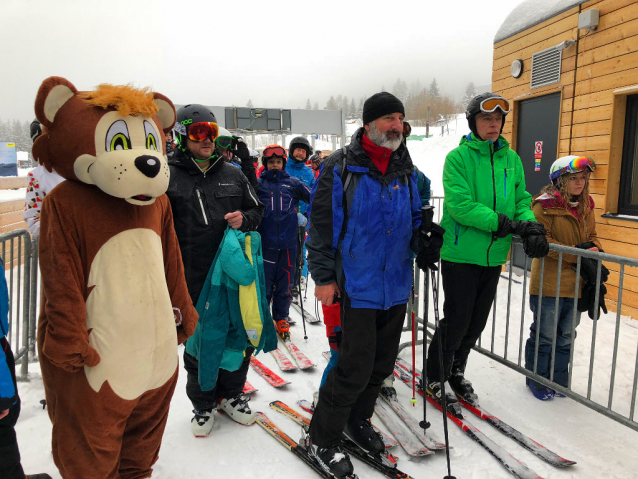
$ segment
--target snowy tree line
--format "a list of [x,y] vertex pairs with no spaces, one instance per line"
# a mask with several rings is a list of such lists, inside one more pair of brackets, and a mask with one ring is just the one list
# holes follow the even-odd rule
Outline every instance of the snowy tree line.
[[30,133],[30,121],[21,122],[15,119],[4,121],[0,119],[0,141],[7,142],[12,142],[16,143],[16,151],[20,151],[29,152],[30,155],[32,144]]

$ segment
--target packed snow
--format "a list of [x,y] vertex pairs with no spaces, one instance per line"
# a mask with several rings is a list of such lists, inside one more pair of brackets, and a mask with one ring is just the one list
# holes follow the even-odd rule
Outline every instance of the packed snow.
[[[543,402],[536,400],[525,386],[524,376],[476,352],[472,352],[466,374],[473,383],[484,408],[561,456],[579,462],[574,467],[559,470],[545,463],[481,420],[468,415],[469,420],[493,440],[526,464],[543,478],[603,478],[628,479],[636,477],[638,433],[567,398]],[[154,468],[153,478],[164,479],[222,477],[272,479],[283,477],[306,478],[318,477],[315,473],[257,425],[241,426],[219,412],[216,416],[212,432],[208,438],[195,438],[190,430],[191,405],[185,393],[186,373],[180,367],[180,377],[173,399],[159,460]],[[321,353],[329,349],[323,323],[305,326],[309,338],[305,341],[301,316],[291,308],[291,315],[297,322],[291,329],[292,339],[316,365],[315,369],[287,373],[280,371],[270,354],[259,354],[258,359],[292,384],[276,390],[250,368],[247,380],[258,389],[250,403],[253,410],[264,412],[295,440],[301,438],[300,428],[289,419],[269,408],[268,404],[278,398],[294,408],[299,399],[311,399],[318,386],[326,361]],[[25,470],[29,474],[46,471],[56,479],[60,478],[50,452],[51,426],[47,413],[40,404],[44,394],[38,363],[30,364],[30,380],[19,384],[23,412],[16,428]],[[511,478],[511,474],[479,445],[450,422],[450,432],[452,474],[460,479]],[[432,181],[433,195],[442,195],[441,175],[445,156],[468,130],[465,120],[450,121],[450,135],[440,136],[440,129],[430,129],[435,136],[421,141],[409,141],[408,146],[415,163]],[[624,317],[620,321],[619,349],[613,408],[625,415],[629,410],[638,336],[638,322]],[[610,312],[598,321],[595,353],[593,398],[606,406],[616,323],[616,315]],[[521,305],[525,312],[522,330],[523,342],[527,338],[531,317],[520,275],[514,274],[512,283],[508,357],[517,361],[521,330]],[[447,474],[445,452],[418,459],[409,456],[398,447],[391,452],[399,457],[399,468],[414,478],[442,477]],[[579,327],[574,366],[574,390],[586,395],[593,322],[584,314]],[[502,355],[506,328],[505,322],[508,293],[507,273],[503,273],[499,287],[493,351]],[[411,407],[412,390],[397,381],[395,385],[400,400],[416,419],[423,419],[423,403],[420,396],[416,407]],[[427,412],[432,434],[443,440],[443,415],[428,405]],[[384,476],[353,458],[356,473],[363,479]],[[492,342],[492,315],[480,343],[489,350]],[[314,286],[310,280],[305,308],[315,313]],[[422,368],[422,347],[416,347],[417,367]],[[400,354],[408,363],[412,361],[410,349],[404,349]],[[410,341],[411,333],[405,331],[401,342]],[[375,416],[372,421],[383,430],[387,430]],[[413,134],[424,134],[426,129],[414,128]]]
[[495,36],[494,44],[516,34],[553,17],[575,6],[585,3],[588,0],[526,0],[514,8],[500,27]]

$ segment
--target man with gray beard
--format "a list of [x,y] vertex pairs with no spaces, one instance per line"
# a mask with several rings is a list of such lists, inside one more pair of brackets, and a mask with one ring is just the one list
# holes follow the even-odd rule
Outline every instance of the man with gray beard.
[[438,261],[438,251],[442,242],[430,241],[427,247],[420,247],[421,204],[412,162],[402,139],[404,107],[399,99],[387,92],[381,92],[367,99],[363,109],[363,126],[354,134],[348,147],[335,153],[325,160],[309,208],[309,238],[307,242],[309,268],[316,285],[315,295],[326,307],[336,301],[341,302],[341,321],[342,335],[337,364],[329,373],[320,393],[306,441],[310,452],[323,467],[339,478],[352,477],[353,468],[348,455],[343,453],[341,439],[344,432],[359,445],[376,457],[385,450],[382,440],[372,427],[370,420],[383,381],[393,370],[412,283],[411,251],[419,250],[418,264],[430,264]]

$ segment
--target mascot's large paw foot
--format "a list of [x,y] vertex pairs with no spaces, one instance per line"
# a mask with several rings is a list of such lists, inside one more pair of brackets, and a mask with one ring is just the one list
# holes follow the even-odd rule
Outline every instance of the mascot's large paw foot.
[[191,421],[191,425],[193,433],[196,437],[207,437],[210,433],[214,422],[213,409],[208,409],[199,411],[195,410],[193,411],[195,415]]

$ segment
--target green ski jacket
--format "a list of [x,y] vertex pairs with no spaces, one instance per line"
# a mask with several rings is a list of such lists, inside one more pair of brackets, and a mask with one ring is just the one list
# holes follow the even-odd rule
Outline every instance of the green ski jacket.
[[523,167],[520,157],[509,146],[503,135],[495,142],[481,141],[471,133],[461,139],[460,145],[447,155],[443,171],[444,201],[441,226],[446,230],[441,255],[442,259],[453,262],[474,264],[482,266],[497,266],[505,263],[511,246],[511,235],[505,238],[495,238],[493,234],[498,228],[498,213],[506,214],[511,220],[535,221],[535,217],[530,208],[531,196],[526,190]]

